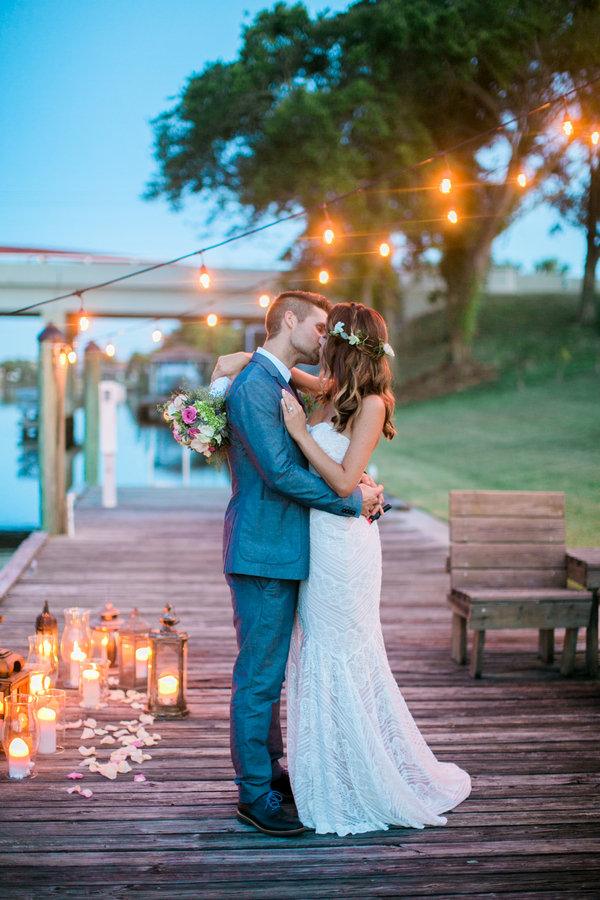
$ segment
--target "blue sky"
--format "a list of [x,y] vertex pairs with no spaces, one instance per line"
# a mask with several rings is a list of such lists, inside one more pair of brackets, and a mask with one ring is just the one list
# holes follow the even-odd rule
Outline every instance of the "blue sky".
[[[150,0],[4,0],[0,9],[0,83],[3,87],[0,108],[0,244],[86,251],[161,260],[173,258],[225,237],[232,224],[230,219],[207,221],[206,208],[196,198],[175,214],[164,201],[144,202],[140,196],[153,172],[151,119],[169,107],[190,74],[216,59],[231,60],[239,49],[242,24],[250,22],[258,11],[272,4],[250,0],[172,0],[168,3]],[[575,276],[582,271],[584,237],[570,228],[552,237],[547,233],[556,220],[555,213],[537,209],[497,240],[495,258],[519,262],[528,270],[540,259],[556,256]],[[286,228],[276,228],[254,239],[247,239],[211,254],[212,265],[273,267],[293,234]],[[307,2],[310,12],[345,9],[349,2]],[[1,328],[7,338],[12,329],[3,318]],[[0,341],[0,359],[6,355]]]

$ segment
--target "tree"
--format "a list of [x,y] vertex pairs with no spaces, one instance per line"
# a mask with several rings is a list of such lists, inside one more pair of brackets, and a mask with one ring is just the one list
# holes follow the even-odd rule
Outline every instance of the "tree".
[[[581,4],[559,0],[457,0],[451,4],[443,0],[360,0],[343,13],[311,19],[303,5],[277,3],[271,11],[262,11],[244,32],[240,57],[230,64],[215,63],[189,79],[176,106],[154,121],[159,177],[149,186],[148,197],[164,195],[177,205],[187,193],[213,192],[223,204],[233,197],[255,222],[268,214],[308,210],[303,236],[289,254],[294,270],[304,278],[327,260],[332,267],[337,292],[374,304],[392,321],[398,312],[398,282],[390,263],[380,259],[376,247],[380,234],[399,233],[405,238],[407,263],[434,247],[441,252],[440,271],[444,281],[451,360],[460,367],[467,361],[476,325],[479,295],[489,265],[492,240],[516,217],[524,195],[515,178],[524,166],[540,180],[553,169],[563,148],[560,138],[548,137],[547,128],[556,127],[557,109],[552,104],[533,118],[525,113],[556,98],[565,61],[557,51],[557,35],[569,35]],[[447,221],[442,196],[431,189],[449,167],[459,189],[451,195],[460,215],[456,226]],[[326,249],[317,239],[328,215],[343,238]],[[407,176],[381,177],[436,156],[435,164],[415,168]],[[370,189],[353,192],[360,184],[372,184]],[[444,160],[443,150],[456,147]]]

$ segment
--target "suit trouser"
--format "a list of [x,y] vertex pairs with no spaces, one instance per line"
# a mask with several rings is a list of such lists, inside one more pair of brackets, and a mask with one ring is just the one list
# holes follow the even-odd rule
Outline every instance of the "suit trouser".
[[230,587],[239,653],[234,666],[232,683],[230,740],[232,757],[241,802],[250,803],[269,790],[272,778],[276,778],[281,772],[279,760],[283,755],[283,744],[279,719],[279,707],[296,607],[299,582],[225,573],[225,577]]

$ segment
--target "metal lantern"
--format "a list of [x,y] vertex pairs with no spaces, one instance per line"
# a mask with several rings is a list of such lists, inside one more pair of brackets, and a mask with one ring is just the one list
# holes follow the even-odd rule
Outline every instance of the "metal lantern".
[[58,672],[58,627],[56,618],[50,613],[48,601],[45,601],[45,605],[41,614],[36,617],[35,628],[36,635],[43,635],[41,643],[41,651],[50,664],[50,672],[55,678]]
[[107,659],[111,668],[117,666],[118,637],[119,630],[124,621],[120,617],[120,611],[108,600],[104,608],[92,622],[92,653],[94,657]]
[[29,672],[24,670],[25,661],[21,656],[5,648],[0,648],[0,719],[4,718],[6,701],[11,698],[15,699],[20,695],[29,694]]
[[165,608],[161,622],[160,630],[151,630],[149,634],[150,655],[149,659],[147,711],[157,718],[182,718],[189,715],[185,698],[187,675],[187,645],[188,635],[175,629],[178,619],[172,607],[169,603]]
[[150,651],[149,642],[150,625],[141,618],[138,614],[137,608],[134,608],[131,614],[126,620],[119,633],[119,683],[122,688],[140,688],[146,691],[148,678],[148,667]]

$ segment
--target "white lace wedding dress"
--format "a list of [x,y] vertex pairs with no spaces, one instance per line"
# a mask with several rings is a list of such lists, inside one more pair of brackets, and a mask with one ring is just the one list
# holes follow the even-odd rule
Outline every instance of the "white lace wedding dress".
[[[381,551],[377,524],[370,525],[365,518],[347,518],[312,509],[310,515],[310,576],[301,584],[298,610],[287,667],[286,684],[288,703],[288,763],[298,814],[304,824],[320,833],[350,834],[385,829],[391,824],[418,828],[445,824],[444,812],[456,806],[470,794],[470,776],[454,764],[439,762],[430,750],[412,718],[389,667],[380,625]],[[321,423],[310,428],[316,441],[337,463],[342,461],[350,439],[336,432],[329,423]]]

